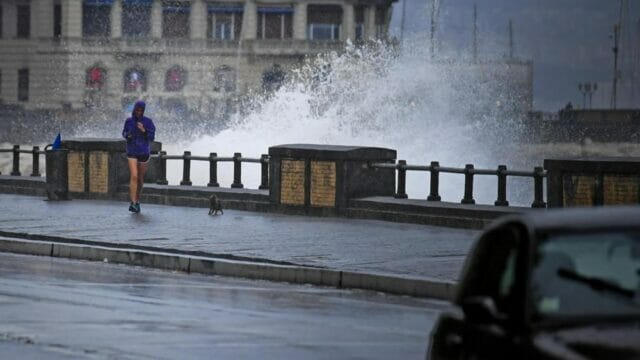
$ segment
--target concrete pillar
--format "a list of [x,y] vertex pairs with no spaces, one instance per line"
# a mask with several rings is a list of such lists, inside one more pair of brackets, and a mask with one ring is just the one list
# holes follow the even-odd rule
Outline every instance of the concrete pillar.
[[296,40],[307,40],[307,3],[294,3],[293,26],[293,38]]
[[33,0],[31,4],[31,14],[32,34],[34,38],[49,38],[53,37],[53,0]]
[[83,15],[82,0],[61,0],[62,10],[62,37],[67,38],[78,38],[82,37],[82,21]]
[[122,0],[114,0],[112,5],[111,14],[111,38],[122,38]]
[[347,39],[354,43],[355,37],[355,13],[353,4],[349,3],[343,4],[343,9],[342,30],[340,36],[341,40],[346,41]]
[[155,0],[152,5],[151,12],[151,36],[154,38],[162,38],[162,0]]
[[17,33],[17,10],[16,6],[14,2],[10,2],[6,3],[3,3],[3,10],[2,17],[3,15],[2,30],[2,38],[7,39],[12,39],[16,37]]
[[375,6],[367,6],[364,10],[364,40],[372,39],[376,39],[375,14],[376,9]]
[[201,40],[206,38],[207,23],[206,25],[207,8],[206,3],[202,0],[194,0],[192,4],[190,15],[190,39],[197,39]]
[[257,6],[254,0],[247,0],[244,6],[243,18],[241,36],[241,40],[255,40],[257,36],[257,15]]

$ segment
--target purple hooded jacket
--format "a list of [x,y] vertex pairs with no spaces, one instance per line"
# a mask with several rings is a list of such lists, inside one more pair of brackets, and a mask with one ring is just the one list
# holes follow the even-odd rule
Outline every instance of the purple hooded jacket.
[[[122,133],[122,135],[127,141],[126,152],[128,156],[150,155],[150,144],[155,138],[155,127],[152,120],[150,118],[143,116],[138,120],[135,116],[135,109],[140,106],[144,111],[146,104],[142,101],[137,101],[134,106],[134,109],[131,117],[126,119]],[[144,133],[137,128],[136,123],[141,121],[146,131]]]

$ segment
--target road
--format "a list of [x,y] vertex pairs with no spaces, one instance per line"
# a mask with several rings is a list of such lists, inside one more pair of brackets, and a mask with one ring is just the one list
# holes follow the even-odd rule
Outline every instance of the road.
[[368,292],[179,273],[113,264],[0,253],[0,357],[27,359],[106,359],[182,359],[203,358],[212,359],[423,359],[429,332],[437,315],[447,304],[440,302]]

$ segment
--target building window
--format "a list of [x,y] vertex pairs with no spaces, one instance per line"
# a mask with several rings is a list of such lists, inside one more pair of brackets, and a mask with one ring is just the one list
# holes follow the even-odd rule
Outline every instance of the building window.
[[53,36],[56,38],[60,38],[62,34],[62,8],[61,4],[55,4],[53,10]]
[[29,101],[29,69],[19,69],[18,72],[18,101]]
[[385,25],[387,21],[386,17],[387,13],[383,7],[376,7],[375,17],[375,21],[376,37],[379,38],[385,38],[386,36],[386,27]]
[[308,38],[311,40],[340,40],[340,31],[342,20],[342,9],[340,6],[332,5],[309,5],[307,18],[308,20]]
[[184,87],[186,83],[186,71],[179,66],[175,66],[171,68],[166,72],[165,81],[165,91],[181,91]]
[[3,30],[2,32],[3,26],[3,8],[1,4],[0,5],[0,38],[4,37],[3,36]]
[[355,31],[356,31],[355,36],[355,40],[359,41],[364,40],[364,6],[357,6],[355,10],[355,22],[356,26]]
[[17,11],[17,38],[30,38],[30,5],[19,5],[16,7]]
[[262,78],[262,86],[264,91],[268,92],[272,92],[277,90],[281,87],[285,80],[285,72],[279,64],[273,64],[272,67],[264,71]]
[[109,37],[111,29],[111,10],[112,0],[84,0],[83,5],[83,37]]
[[208,5],[208,37],[218,40],[232,40],[239,39],[242,24],[243,8],[242,4],[230,3],[216,3]]
[[189,38],[189,28],[190,24],[189,20],[190,10],[190,2],[179,2],[171,1],[169,2],[165,2],[163,8],[163,22],[162,20],[163,29],[162,36],[165,38]]
[[224,65],[216,69],[214,73],[214,91],[219,92],[234,92],[236,89],[236,75],[234,69],[228,66]]
[[121,19],[122,23],[122,35],[125,37],[148,37],[151,31],[151,7],[153,3],[153,0],[123,0],[122,7],[122,15]]
[[285,39],[292,38],[292,21],[293,7],[259,7],[258,12],[259,20],[257,32],[257,37],[260,39]]
[[127,92],[142,91],[146,91],[147,87],[147,83],[146,74],[144,70],[138,67],[134,67],[127,70],[124,75],[124,91]]
[[86,78],[85,85],[87,89],[101,90],[104,86],[106,82],[106,70],[103,68],[97,66],[93,66],[95,67],[89,68],[86,72]]

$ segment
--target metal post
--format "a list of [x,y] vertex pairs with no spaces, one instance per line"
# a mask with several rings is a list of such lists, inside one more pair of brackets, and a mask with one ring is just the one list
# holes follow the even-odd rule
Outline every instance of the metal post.
[[269,156],[266,154],[262,154],[261,157],[261,183],[259,187],[260,190],[264,190],[269,189]]
[[409,197],[406,193],[406,160],[399,160],[397,166],[398,172],[398,176],[397,193],[393,197],[397,198],[405,199]]
[[442,199],[439,195],[439,161],[432,161],[430,168],[431,168],[430,173],[430,193],[427,198],[428,201],[439,201]]
[[494,204],[497,206],[509,206],[509,203],[506,198],[507,177],[506,173],[507,169],[507,165],[499,165],[497,172],[498,180],[497,199]]
[[233,159],[234,167],[234,180],[231,186],[233,188],[243,188],[243,184],[241,182],[241,160],[242,156],[241,153],[234,153]]
[[162,185],[168,185],[168,182],[166,176],[166,165],[167,161],[166,156],[166,151],[160,151],[159,155],[160,163],[160,172],[159,177],[157,181],[157,184]]
[[543,199],[543,179],[544,171],[542,167],[535,167],[533,175],[534,181],[534,201],[531,206],[533,208],[545,208],[546,204]]
[[474,172],[474,168],[473,164],[466,164],[464,172],[465,176],[465,190],[463,199],[461,201],[462,204],[475,204],[475,200],[473,198],[473,186]]
[[19,170],[20,164],[20,155],[19,150],[20,152],[20,146],[18,145],[14,145],[13,148],[13,168],[11,174],[13,176],[20,176],[21,174]]
[[189,151],[184,151],[183,160],[183,178],[181,182],[180,181],[180,185],[192,185],[192,183],[190,180],[190,172],[191,152]]
[[40,155],[38,146],[34,146],[32,152],[33,159],[32,166],[32,172],[31,176],[36,177],[42,176],[41,175],[39,171],[39,155]]
[[209,187],[219,187],[219,184],[217,178],[217,153],[213,152],[215,153],[210,153],[209,157],[210,173],[210,180],[208,184],[206,185]]

